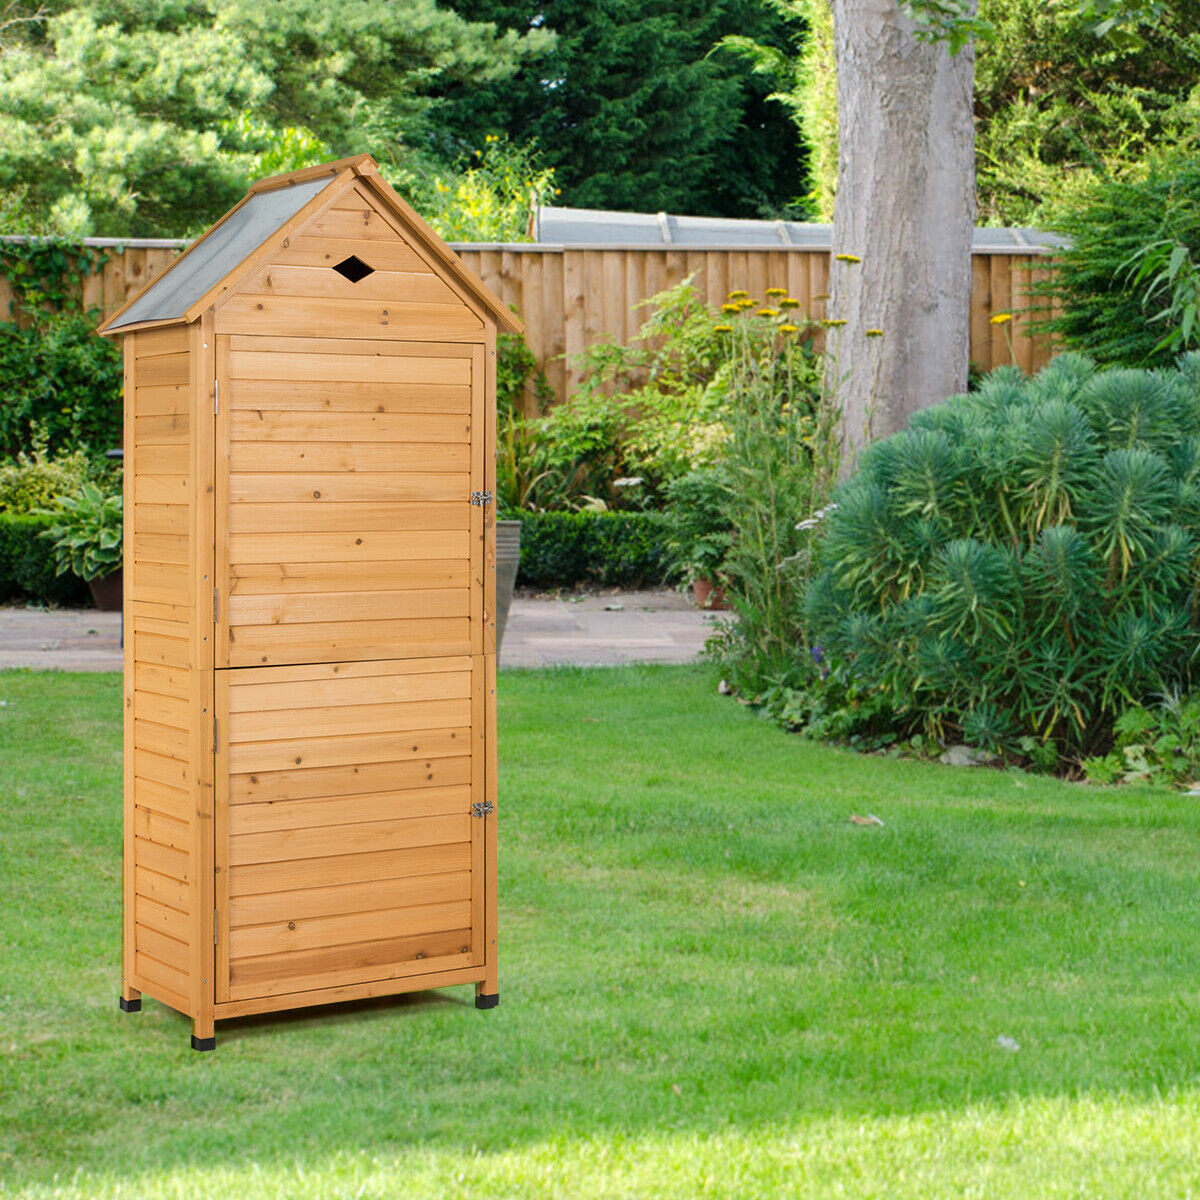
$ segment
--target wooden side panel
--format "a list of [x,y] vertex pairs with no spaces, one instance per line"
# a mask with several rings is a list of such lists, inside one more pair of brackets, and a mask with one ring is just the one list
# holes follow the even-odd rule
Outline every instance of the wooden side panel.
[[216,662],[231,667],[477,653],[482,633],[482,509],[470,505],[471,492],[484,490],[484,444],[480,425],[485,372],[481,346],[331,338],[235,336],[219,339],[217,373],[224,401],[218,422],[219,460],[229,468],[218,481],[220,613]]
[[201,1035],[212,1023],[212,630],[209,594],[212,584],[212,485],[213,467],[211,317],[191,325],[141,331],[126,336],[125,512],[125,987],[145,992],[195,1018]]
[[190,666],[191,614],[189,608],[131,600],[127,607],[126,640],[126,977],[137,989],[194,1016],[192,955],[201,866],[195,852],[197,771],[190,744],[192,673]]
[[225,916],[218,937],[218,1005],[483,965],[482,905],[484,820],[472,815],[472,804],[484,799],[479,722],[486,677],[469,655],[442,658],[239,669],[219,672],[218,695],[228,733],[218,790],[217,907]]

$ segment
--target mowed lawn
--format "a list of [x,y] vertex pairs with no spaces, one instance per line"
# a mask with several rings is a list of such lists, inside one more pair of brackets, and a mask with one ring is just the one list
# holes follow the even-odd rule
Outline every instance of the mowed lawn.
[[[1154,790],[1098,790],[1012,773],[960,770],[839,752],[787,736],[715,692],[715,679],[700,667],[501,673],[501,1007],[476,1012],[470,989],[221,1024],[215,1055],[190,1051],[188,1022],[148,999],[140,1016],[118,1013],[120,886],[120,684],[116,676],[0,675],[0,1194],[108,1197],[692,1197],[1181,1197],[1200,1193],[1200,801]],[[850,814],[877,813],[883,827],[856,826]]]

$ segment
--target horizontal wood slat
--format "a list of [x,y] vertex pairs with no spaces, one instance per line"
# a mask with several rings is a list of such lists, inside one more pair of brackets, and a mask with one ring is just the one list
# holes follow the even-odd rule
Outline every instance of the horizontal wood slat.
[[378,880],[233,897],[230,910],[230,927],[237,927],[358,913],[366,913],[406,907],[428,898],[431,903],[436,898],[434,890],[447,882],[453,893],[440,898],[449,900],[465,898],[469,893],[469,845],[463,843],[429,849],[438,851],[445,870],[437,874],[401,876]]
[[330,856],[297,860],[243,865],[229,878],[231,898],[283,894],[302,889],[319,889],[336,887],[350,880],[360,884],[459,869],[465,855],[469,860],[469,842],[426,845],[405,849],[376,850],[368,853]]
[[384,977],[398,978],[411,973],[442,970],[469,959],[462,946],[469,946],[469,930],[464,929],[416,935],[412,937],[238,960],[231,965],[231,1000],[251,995],[269,996],[286,991],[300,991]]
[[365,822],[341,826],[271,831],[267,833],[235,836],[230,838],[229,861],[232,868],[247,864],[358,854],[385,849],[397,849],[465,841],[470,837],[470,815],[464,814]]
[[469,752],[468,729],[463,727],[455,729],[414,731],[402,736],[393,733],[321,738],[298,737],[292,740],[233,745],[229,752],[230,772],[234,774],[287,770],[297,767],[330,767],[455,756]]
[[465,558],[392,562],[357,562],[232,564],[230,578],[230,591],[233,596],[248,595],[294,594],[308,592],[335,592],[344,588],[347,578],[353,577],[358,592],[371,592],[428,588],[463,587],[467,585],[469,562]]
[[263,295],[235,295],[216,310],[216,333],[355,337],[368,331],[376,338],[389,337],[397,339],[479,341],[483,333],[483,322],[463,304],[407,303],[397,300],[353,300],[340,297],[325,299]]
[[[385,449],[381,453],[400,454],[400,446],[424,443],[449,443],[466,445],[470,439],[471,425],[466,415],[409,413],[297,412],[239,409],[231,415],[230,432],[232,442],[301,444],[322,443],[339,446],[354,442],[353,450],[364,450],[364,443],[397,443],[396,449]],[[352,461],[348,464],[337,463],[336,470],[376,470],[421,469],[399,461],[388,461],[382,466],[370,466]],[[430,465],[427,470],[454,469]],[[415,448],[437,453],[434,447],[421,447]],[[235,471],[247,468],[234,466]]]
[[[407,790],[421,786],[436,788],[469,782],[470,777],[470,758],[463,756],[365,763],[312,769],[268,771],[234,775],[230,781],[230,805],[264,805],[269,809],[310,799],[323,800],[331,796],[367,794]],[[276,819],[286,824],[288,818],[265,815],[259,819],[268,823]]]
[[[263,532],[282,533],[307,532],[397,532],[413,530],[468,530],[470,521],[470,507],[461,500],[431,503],[413,502],[333,502],[310,498],[290,503],[264,503],[242,502],[231,507],[229,529],[233,533]],[[170,506],[148,506],[160,511]]]
[[230,953],[233,971],[237,970],[237,960],[251,956],[334,947],[347,943],[425,935],[468,926],[470,879],[468,871],[403,882],[420,884],[411,891],[419,902],[403,907],[320,917],[293,919],[256,926],[231,928]]
[[383,791],[360,795],[341,794],[310,800],[287,799],[268,803],[230,805],[230,831],[233,836],[277,830],[305,829],[379,821],[460,814],[469,811],[471,802],[469,786],[443,787],[424,786],[408,791]]
[[398,414],[403,413],[445,413],[468,414],[470,410],[470,387],[461,384],[427,382],[339,381],[283,378],[279,379],[232,379],[229,390],[231,410],[266,411],[364,413]]
[[231,475],[229,483],[230,500],[235,503],[243,501],[258,503],[296,503],[311,500],[323,500],[331,502],[457,502],[465,504],[469,498],[469,475],[465,473],[346,473],[297,474],[243,473]]
[[230,643],[229,666],[237,666],[345,661],[373,657],[378,658],[402,652],[414,655],[460,654],[470,652],[471,645],[469,617],[444,619],[365,620],[288,625],[231,626],[229,632]]

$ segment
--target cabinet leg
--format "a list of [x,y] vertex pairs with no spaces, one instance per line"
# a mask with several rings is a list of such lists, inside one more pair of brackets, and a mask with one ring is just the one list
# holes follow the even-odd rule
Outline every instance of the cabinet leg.
[[142,1006],[141,997],[141,992],[123,983],[119,998],[119,1007],[122,1012],[129,1013],[141,1011]]
[[191,1038],[191,1046],[194,1051],[211,1051],[216,1049],[214,1019],[210,1016],[206,1018],[194,1018],[193,1023],[193,1032]]
[[497,1007],[499,1003],[498,985],[496,979],[492,978],[476,983],[475,1008],[480,1009],[489,1009]]

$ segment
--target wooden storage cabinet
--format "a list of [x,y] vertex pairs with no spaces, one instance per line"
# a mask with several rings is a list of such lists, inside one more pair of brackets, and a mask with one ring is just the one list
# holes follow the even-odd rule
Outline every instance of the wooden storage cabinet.
[[[193,1018],[195,1047],[211,1049],[220,1018],[473,981],[480,1008],[497,1002],[496,910],[494,419],[496,331],[520,326],[379,178],[364,157],[264,182],[102,330],[124,335],[126,404],[125,943],[121,1008],[136,1010],[143,991]],[[355,280],[334,269],[353,258]]]

